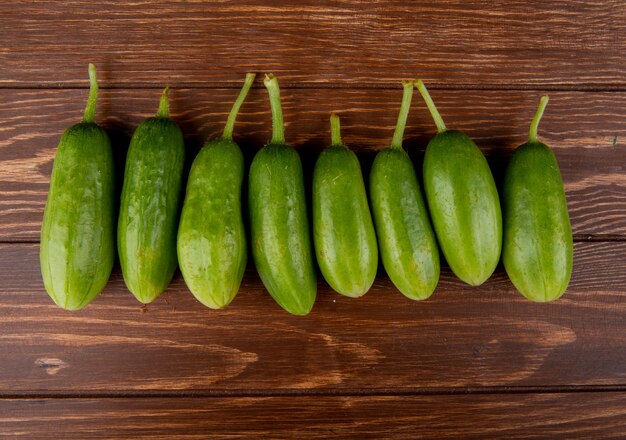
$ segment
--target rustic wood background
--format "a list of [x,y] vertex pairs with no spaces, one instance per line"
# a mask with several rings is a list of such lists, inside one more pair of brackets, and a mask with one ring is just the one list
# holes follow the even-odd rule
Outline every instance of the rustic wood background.
[[[626,20],[624,0],[468,1],[292,1],[278,6],[272,1],[119,2],[117,1],[6,1],[0,7],[0,437],[47,438],[203,438],[268,437],[404,438],[449,436],[471,438],[621,438],[626,431]],[[43,290],[38,261],[39,230],[56,145],[63,130],[80,119],[87,95],[87,63],[98,65],[101,90],[97,120],[110,130],[120,167],[133,129],[155,111],[162,86],[170,84],[173,116],[184,128],[190,152],[196,152],[207,137],[218,135],[246,71],[274,72],[282,82],[287,140],[300,150],[308,173],[319,150],[329,143],[328,117],[331,110],[341,114],[344,140],[361,155],[366,173],[374,153],[389,144],[401,96],[400,79],[424,78],[449,127],[465,130],[485,151],[498,181],[514,147],[523,142],[541,93],[552,97],[539,134],[554,150],[562,169],[576,242],[574,272],[567,296],[552,304],[532,304],[515,291],[501,268],[480,288],[465,286],[444,267],[438,291],[426,302],[412,302],[396,291],[382,271],[370,293],[358,300],[338,296],[321,280],[317,304],[309,317],[293,317],[282,311],[264,290],[252,266],[246,274],[240,294],[226,311],[205,309],[190,295],[179,274],[165,294],[144,308],[126,290],[117,267],[104,293],[83,311],[71,313],[56,308]],[[248,159],[270,138],[270,114],[266,91],[258,80],[241,112],[235,135]],[[423,151],[435,128],[420,98],[415,97],[404,144],[420,168]]]

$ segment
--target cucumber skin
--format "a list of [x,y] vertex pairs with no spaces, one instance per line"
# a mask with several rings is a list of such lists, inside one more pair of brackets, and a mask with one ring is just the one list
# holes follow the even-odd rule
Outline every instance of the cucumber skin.
[[539,142],[527,142],[515,151],[508,165],[505,176],[503,190],[504,235],[503,246],[503,262],[508,275],[516,288],[527,298],[540,303],[557,299],[565,292],[571,276],[573,261],[573,241],[565,194],[557,160],[549,147]]
[[442,251],[450,267],[457,277],[468,284],[476,286],[481,284],[489,278],[497,266],[500,256],[502,244],[502,214],[497,189],[487,161],[480,150],[469,137],[459,131],[445,131],[432,139],[427,146],[423,167],[425,191],[434,228]]
[[185,199],[181,215],[177,244],[179,264],[186,283],[193,294],[202,304],[214,309],[225,307],[233,300],[239,288],[247,263],[246,238],[242,215],[242,201],[241,197],[244,174],[244,157],[236,143],[227,139],[219,139],[206,143],[193,162],[188,180]]
[[40,253],[40,262],[45,289],[57,305],[68,310],[79,310],[91,302],[104,288],[109,278],[115,258],[114,164],[110,141],[105,131],[94,123],[79,123],[66,130],[59,143],[53,166],[49,192],[42,223]]
[[402,148],[387,148],[376,155],[370,174],[370,194],[375,227],[383,264],[388,275],[396,287],[409,299],[422,300],[431,296],[438,283],[440,271],[439,253],[435,236],[431,226],[413,165],[408,155]]
[[185,151],[183,135],[177,124],[168,118],[153,117],[146,120],[137,128],[131,140],[127,154],[118,225],[118,249],[123,276],[128,289],[143,303],[149,303],[167,288],[172,278],[177,265],[176,242],[181,197],[182,175],[185,157]]
[[317,261],[324,278],[333,289],[339,293],[351,297],[359,297],[366,293],[372,285],[376,275],[378,260],[378,251],[375,233],[360,165],[356,155],[345,146],[333,146],[323,150],[316,163],[313,175],[313,208],[314,242]]
[[298,152],[285,144],[269,144],[257,152],[250,167],[249,178],[249,208],[252,252],[256,268],[266,288],[278,304],[287,311],[295,315],[305,315],[310,312],[315,301],[317,286],[308,222],[302,165]]

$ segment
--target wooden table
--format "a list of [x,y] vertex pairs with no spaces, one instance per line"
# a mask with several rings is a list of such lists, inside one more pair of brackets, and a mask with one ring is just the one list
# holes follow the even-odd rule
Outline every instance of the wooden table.
[[[199,438],[264,437],[406,438],[448,436],[457,438],[620,437],[626,435],[626,7],[623,0],[515,2],[417,1],[299,1],[287,8],[270,1],[192,2],[74,1],[6,1],[0,7],[0,437],[47,438]],[[104,293],[83,311],[71,313],[56,308],[44,292],[39,269],[39,230],[56,145],[63,130],[80,119],[87,95],[87,63],[98,65],[101,89],[97,120],[110,131],[121,170],[132,129],[155,112],[162,86],[170,84],[173,116],[184,129],[191,158],[207,138],[218,135],[246,71],[273,72],[281,79],[288,142],[300,150],[308,177],[317,154],[329,141],[328,113],[336,110],[342,117],[344,141],[361,155],[366,174],[374,153],[390,143],[401,95],[400,79],[424,78],[449,127],[461,129],[473,137],[487,155],[498,182],[513,148],[524,142],[540,95],[548,93],[551,99],[539,136],[555,150],[564,178],[575,239],[574,272],[568,293],[554,304],[532,304],[515,291],[501,267],[481,288],[464,285],[444,267],[437,292],[426,302],[411,302],[394,289],[382,269],[372,290],[359,300],[340,297],[320,280],[317,304],[309,317],[293,317],[282,311],[267,294],[251,265],[235,302],[223,311],[211,311],[194,300],[177,273],[170,289],[153,303],[143,308],[125,288],[117,266]],[[235,133],[248,159],[271,137],[270,111],[266,91],[258,80],[241,112]],[[420,98],[415,96],[404,143],[420,170],[424,147],[436,130]]]

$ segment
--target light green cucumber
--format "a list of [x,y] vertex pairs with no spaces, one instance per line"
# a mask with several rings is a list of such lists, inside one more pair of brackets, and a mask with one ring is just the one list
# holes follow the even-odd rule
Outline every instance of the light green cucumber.
[[529,141],[515,150],[506,170],[503,189],[503,215],[504,219],[503,262],[506,270],[515,287],[527,298],[539,302],[553,301],[563,295],[571,277],[573,261],[573,241],[565,194],[557,160],[549,147],[538,140],[537,132],[538,126],[548,101],[548,96],[541,97],[538,110],[531,124]]
[[425,101],[438,129],[438,134],[428,143],[423,164],[423,173],[425,192],[433,224],[440,246],[447,261],[455,275],[468,284],[476,286],[481,284],[491,276],[499,261],[502,243],[502,214],[497,189],[489,166],[483,154],[473,141],[463,133],[447,129],[428,92],[422,81],[418,81],[416,85]]
[[149,118],[139,125],[132,137],[127,155],[118,224],[118,249],[123,276],[128,288],[141,303],[150,303],[168,287],[177,266],[176,240],[182,189],[182,176],[185,158],[185,148],[182,132],[176,123],[169,118],[168,88],[166,87],[161,97],[159,108],[156,117]]
[[255,74],[248,73],[242,89],[230,112],[222,137],[208,141],[194,159],[187,184],[186,193],[179,226],[177,245],[179,266],[185,281],[194,296],[203,304],[214,309],[225,307],[233,300],[240,286],[247,262],[246,236],[242,216],[242,186],[244,175],[244,160],[242,152],[233,139],[234,122],[255,78]]
[[440,269],[439,254],[436,241],[421,192],[412,161],[402,146],[402,141],[413,94],[413,82],[403,82],[403,99],[391,145],[377,154],[373,163],[370,176],[370,194],[373,214],[383,265],[392,282],[408,298],[416,300],[426,299],[432,294],[438,284]]
[[89,64],[90,88],[89,97],[82,122],[67,129],[61,138],[54,161],[49,192],[42,223],[40,249],[40,265],[45,289],[57,305],[68,310],[78,310],[90,303],[104,288],[110,276],[115,256],[114,208],[114,163],[110,142],[106,132],[94,123],[98,90],[95,65]]
[[351,297],[359,297],[366,293],[372,285],[376,275],[378,260],[378,252],[376,238],[359,160],[354,153],[341,142],[339,116],[332,114],[331,119],[331,146],[321,153],[316,163],[313,174],[313,220],[314,242],[318,264],[325,279],[334,290],[343,295]]
[[278,304],[290,313],[297,315],[305,315],[310,312],[315,301],[317,287],[307,214],[302,165],[298,153],[285,142],[279,87],[277,78],[270,74],[266,76],[264,83],[269,93],[273,122],[273,130],[271,142],[256,153],[249,174],[249,209],[253,259],[258,272],[266,288]]

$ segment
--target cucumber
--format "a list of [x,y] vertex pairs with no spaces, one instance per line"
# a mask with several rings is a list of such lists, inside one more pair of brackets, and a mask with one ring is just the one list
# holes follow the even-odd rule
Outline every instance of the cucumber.
[[497,189],[489,166],[482,152],[470,138],[459,131],[447,130],[445,125],[422,81],[418,81],[416,85],[425,101],[438,129],[438,134],[428,143],[423,164],[423,175],[426,198],[439,244],[450,267],[456,276],[470,285],[478,286],[488,279],[494,271],[499,261],[502,244],[502,214]]
[[566,199],[558,164],[554,154],[549,147],[538,140],[537,133],[538,126],[548,101],[548,96],[541,97],[538,110],[531,124],[529,141],[516,149],[507,167],[504,180],[503,193],[504,232],[503,245],[503,262],[508,275],[516,288],[528,299],[539,302],[553,301],[563,295],[571,277],[573,261],[573,240]]
[[132,137],[127,155],[118,224],[118,249],[123,276],[127,287],[141,303],[150,303],[168,287],[177,265],[176,250],[176,237],[181,197],[182,177],[185,158],[185,147],[182,133],[178,125],[169,118],[168,88],[166,87],[162,95],[156,117],[149,118],[139,125]]
[[321,153],[316,163],[313,174],[313,218],[314,244],[318,264],[325,279],[334,290],[343,295],[351,297],[359,297],[366,293],[372,285],[376,275],[378,260],[378,253],[376,238],[359,161],[355,154],[341,142],[339,116],[334,114],[330,116],[332,145]]
[[82,122],[67,129],[61,138],[54,161],[49,191],[42,223],[40,247],[40,264],[45,289],[57,305],[68,310],[78,310],[90,303],[104,288],[109,278],[113,265],[115,253],[114,210],[114,162],[109,138],[106,132],[94,123],[98,91],[95,65],[89,64],[90,88],[89,97]]
[[298,153],[285,142],[279,86],[277,78],[270,74],[266,76],[264,83],[269,93],[273,122],[272,138],[269,144],[258,151],[253,160],[249,173],[249,209],[253,259],[262,281],[273,298],[283,309],[295,315],[307,315],[312,308],[316,297],[317,284],[309,232],[302,165]]
[[422,300],[430,297],[438,284],[440,269],[439,252],[412,161],[402,147],[402,141],[413,93],[413,82],[403,83],[403,99],[391,145],[377,154],[373,163],[370,175],[370,194],[375,227],[384,268],[394,285],[407,297],[414,300]]
[[244,175],[244,159],[241,150],[233,140],[233,128],[239,110],[244,101],[255,78],[255,74],[248,73],[242,89],[230,112],[222,137],[208,141],[194,159],[189,176],[178,232],[177,247],[179,265],[185,281],[195,298],[208,307],[218,309],[227,306],[234,298],[240,286],[247,262],[246,236],[243,223],[241,194]]

